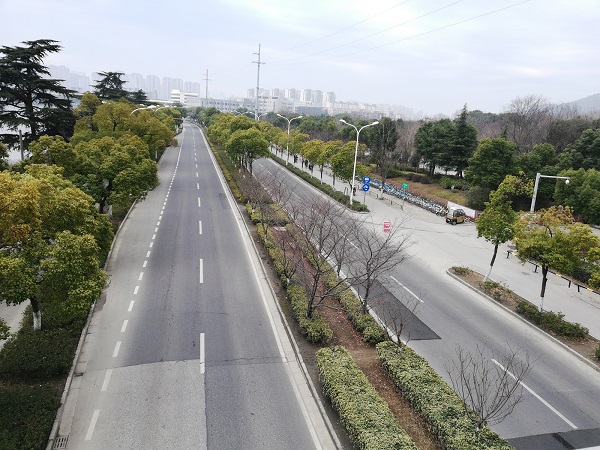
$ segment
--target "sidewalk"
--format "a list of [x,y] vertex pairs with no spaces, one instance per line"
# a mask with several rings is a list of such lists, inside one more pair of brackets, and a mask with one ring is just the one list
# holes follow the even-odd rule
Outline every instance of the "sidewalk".
[[[485,275],[489,269],[489,264],[493,254],[493,245],[481,238],[477,238],[477,233],[474,223],[469,223],[453,226],[445,223],[445,219],[409,203],[388,195],[380,192],[372,187],[365,195],[357,181],[357,200],[366,203],[371,212],[369,216],[373,223],[383,228],[383,221],[391,221],[392,225],[399,224],[411,233],[413,244],[409,251],[413,258],[417,258],[439,273],[445,273],[450,266],[466,266]],[[567,321],[579,323],[588,328],[593,337],[600,339],[600,295],[583,288],[579,292],[576,286],[559,276],[549,273],[543,309],[563,313]],[[542,276],[540,270],[530,263],[521,263],[517,257],[508,253],[508,243],[499,247],[497,257],[490,278],[495,281],[505,285],[514,292],[539,306]],[[348,184],[336,178],[335,189],[343,192],[349,189]],[[325,169],[323,173],[323,182],[332,185],[331,171]],[[314,166],[313,176],[320,178],[318,166]],[[301,157],[295,165],[291,156],[290,163],[301,169]],[[286,155],[284,149],[283,160]]]

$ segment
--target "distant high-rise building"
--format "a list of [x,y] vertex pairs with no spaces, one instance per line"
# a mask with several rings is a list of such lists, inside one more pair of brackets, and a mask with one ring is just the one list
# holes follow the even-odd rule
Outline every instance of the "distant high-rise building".
[[155,75],[149,75],[145,77],[144,90],[147,93],[148,99],[155,100],[159,98],[159,94],[161,87],[161,81],[159,77]]
[[254,88],[249,88],[251,89],[247,89],[246,97],[249,98],[253,98],[255,97],[255,93]]
[[312,100],[312,92],[314,92],[310,89],[301,89],[300,92],[300,96],[299,100],[303,102],[311,102]]
[[300,100],[300,93],[297,89],[291,88],[293,89],[286,89],[284,94],[285,98],[292,100]]

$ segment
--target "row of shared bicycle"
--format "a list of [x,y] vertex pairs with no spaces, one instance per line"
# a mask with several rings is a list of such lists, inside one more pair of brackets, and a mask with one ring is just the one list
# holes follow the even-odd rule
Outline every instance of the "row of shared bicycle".
[[386,182],[382,190],[382,184],[381,180],[375,179],[371,179],[369,183],[371,187],[381,190],[386,194],[397,197],[399,199],[407,201],[410,203],[425,209],[439,216],[444,216],[447,214],[448,210],[447,206],[430,199],[418,195],[410,192],[391,183]]

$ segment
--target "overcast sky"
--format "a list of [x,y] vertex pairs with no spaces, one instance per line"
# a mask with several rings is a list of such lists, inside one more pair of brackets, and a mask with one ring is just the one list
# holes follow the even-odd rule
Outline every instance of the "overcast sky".
[[27,40],[52,39],[59,41],[63,49],[45,60],[45,64],[62,65],[79,72],[118,71],[201,82],[208,68],[210,97],[244,96],[248,88],[257,87],[257,46],[261,45],[260,88],[307,88],[335,92],[338,100],[402,105],[431,116],[441,113],[453,116],[466,102],[469,110],[479,109],[488,112],[502,112],[514,98],[532,94],[542,96],[553,103],[572,101],[600,92],[600,0],[344,0],[144,0],[0,0],[0,45],[13,46]]

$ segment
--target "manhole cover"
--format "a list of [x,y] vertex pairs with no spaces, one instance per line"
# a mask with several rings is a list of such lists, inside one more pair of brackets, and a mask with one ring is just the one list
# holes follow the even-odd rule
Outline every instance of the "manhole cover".
[[53,447],[53,450],[62,449],[66,449],[68,438],[68,436],[60,436],[55,439]]

